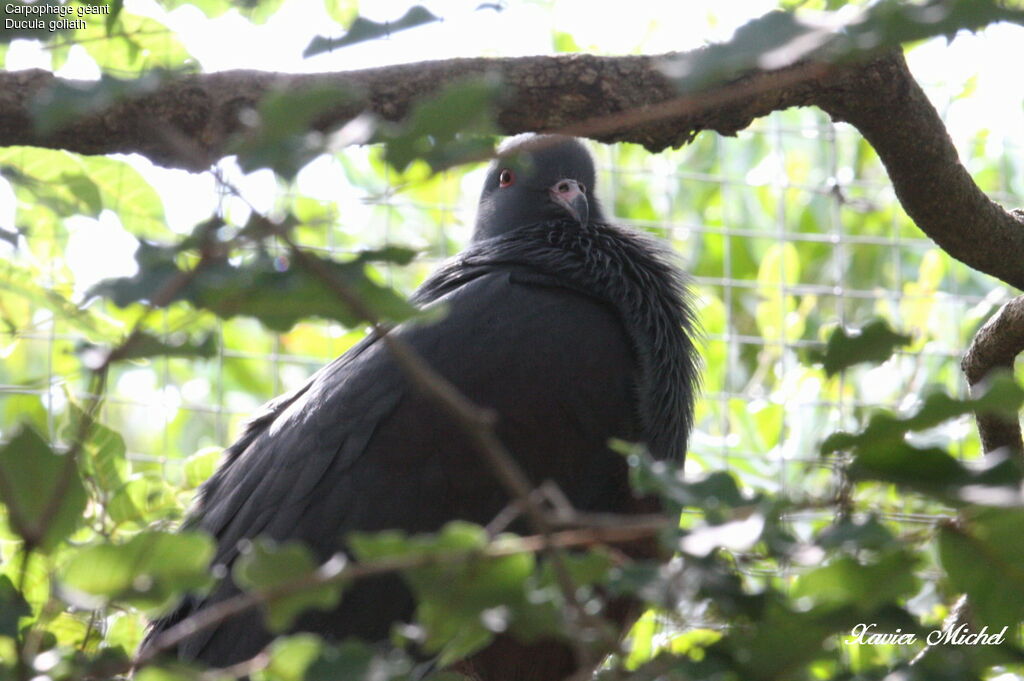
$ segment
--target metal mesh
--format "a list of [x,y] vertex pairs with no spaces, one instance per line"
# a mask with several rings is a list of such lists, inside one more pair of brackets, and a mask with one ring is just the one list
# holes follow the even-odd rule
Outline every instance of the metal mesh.
[[[874,407],[906,408],[905,397],[933,384],[960,395],[958,357],[979,322],[1006,291],[940,252],[899,209],[883,169],[854,129],[835,125],[815,110],[781,112],[758,122],[735,140],[704,133],[691,147],[651,156],[635,147],[593,146],[599,169],[597,194],[615,219],[667,238],[691,273],[706,331],[707,374],[688,460],[688,475],[727,468],[752,487],[825,500],[838,483],[835,462],[818,456],[820,439],[839,427],[852,428]],[[234,438],[243,419],[267,399],[301,384],[311,373],[359,339],[364,331],[316,321],[304,323],[288,334],[271,334],[249,319],[216,322],[222,346],[213,360],[159,359],[150,364],[116,366],[101,419],[123,433],[136,470],[179,480],[183,458],[205,447],[224,447]],[[429,181],[430,191],[392,185],[397,179],[375,175],[367,163],[374,150],[356,148],[337,161],[351,182],[346,198],[320,204],[338,216],[332,225],[299,230],[305,245],[336,255],[390,243],[420,245],[424,255],[410,268],[381,268],[380,278],[407,293],[469,238],[480,172],[454,172]],[[897,328],[917,334],[915,342],[880,371],[867,366],[826,382],[802,358],[836,323],[857,326],[881,314]],[[0,399],[38,394],[47,406],[59,406],[65,385],[82,398],[82,375],[66,371],[77,334],[41,318],[34,331],[18,337],[47,362],[29,384],[0,386]],[[965,418],[938,436],[963,457],[978,454],[971,423]],[[902,520],[917,519],[918,509],[891,495],[880,508]],[[996,199],[1012,205],[1020,201],[1000,178],[998,187],[985,187]],[[298,197],[284,194],[280,206],[290,206]]]

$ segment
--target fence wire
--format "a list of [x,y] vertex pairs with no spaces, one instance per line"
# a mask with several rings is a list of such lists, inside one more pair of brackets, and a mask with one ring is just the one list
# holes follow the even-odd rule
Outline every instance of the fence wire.
[[[714,470],[732,470],[745,485],[823,504],[791,519],[802,533],[831,519],[828,501],[842,483],[835,458],[821,458],[817,449],[824,436],[840,428],[855,428],[874,408],[902,409],[931,385],[962,396],[957,360],[978,325],[1009,294],[1004,287],[945,255],[918,231],[897,205],[888,178],[857,132],[813,110],[772,114],[731,140],[704,133],[688,148],[651,155],[635,147],[592,145],[599,171],[596,193],[615,220],[666,238],[691,274],[705,335],[706,374],[685,471],[692,477]],[[137,472],[180,481],[182,464],[194,452],[228,445],[261,402],[296,387],[365,333],[318,321],[304,322],[287,334],[271,334],[249,319],[216,322],[220,350],[212,360],[165,358],[146,364],[119,366],[113,371],[101,419],[123,435]],[[332,223],[298,233],[305,246],[336,256],[387,244],[419,246],[423,256],[407,268],[381,268],[379,277],[406,293],[469,240],[481,172],[450,173],[431,181],[429,192],[373,171],[372,149],[354,149],[334,161],[351,185],[339,188],[339,200],[317,202]],[[862,367],[829,380],[805,358],[836,324],[857,327],[879,315],[915,339],[883,367]],[[7,342],[35,344],[47,361],[32,382],[0,386],[0,400],[35,395],[51,412],[60,408],[68,386],[82,399],[80,376],[62,373],[77,336],[42,318],[29,333],[2,331]],[[947,515],[883,489],[862,501],[896,523],[933,524]],[[929,437],[967,458],[979,455],[972,422],[966,418]],[[1021,204],[1008,172],[988,176],[987,192],[1006,205]],[[281,206],[292,206],[300,197],[284,193]],[[230,197],[222,196],[222,212],[231,216]]]

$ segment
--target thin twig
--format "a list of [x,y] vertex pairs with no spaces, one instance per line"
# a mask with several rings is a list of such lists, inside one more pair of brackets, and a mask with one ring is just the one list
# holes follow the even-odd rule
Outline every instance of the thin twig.
[[[376,337],[385,344],[406,375],[425,393],[447,412],[483,456],[499,481],[522,508],[535,531],[542,537],[551,537],[552,527],[543,511],[533,497],[533,485],[494,431],[495,416],[493,412],[478,407],[463,395],[445,378],[432,369],[404,340],[389,333],[390,329],[380,323],[376,314],[329,271],[319,259],[309,256],[291,240],[287,233],[277,230],[296,262],[316,276],[351,309],[369,322]],[[560,553],[550,547],[543,552],[551,562],[559,586],[571,615],[570,622],[575,629],[587,623],[596,635],[600,630],[594,617],[586,613],[576,594],[576,586]],[[598,662],[586,644],[587,636],[574,636],[572,641],[580,664],[589,667]]]
[[493,559],[529,553],[543,553],[552,548],[565,549],[629,543],[652,537],[673,524],[670,519],[661,516],[647,517],[640,521],[634,516],[624,516],[621,525],[585,528],[555,532],[548,536],[533,536],[511,539],[499,539],[480,549],[434,554],[425,554],[379,559],[367,562],[340,564],[337,560],[329,560],[317,570],[298,579],[266,589],[254,589],[217,603],[197,612],[161,633],[134,661],[134,666],[138,668],[152,661],[162,652],[172,648],[194,634],[256,607],[299,592],[395,572],[431,566],[442,566],[483,558]]

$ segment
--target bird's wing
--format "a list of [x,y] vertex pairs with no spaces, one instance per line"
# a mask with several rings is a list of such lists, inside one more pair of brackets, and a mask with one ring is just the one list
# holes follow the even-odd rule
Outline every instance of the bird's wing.
[[[222,468],[200,507],[195,525],[214,534],[218,542],[217,562],[229,564],[236,558],[238,541],[264,534],[278,540],[302,539],[323,559],[343,548],[348,532],[400,528],[411,532],[432,531],[456,517],[486,524],[509,500],[461,427],[407,379],[382,343],[367,343],[356,356],[327,367],[250,437],[249,444]],[[624,461],[606,447],[609,437],[634,437],[634,358],[622,324],[609,306],[543,278],[529,279],[508,269],[479,275],[438,299],[449,313],[437,323],[403,325],[394,331],[434,368],[474,402],[498,413],[497,433],[535,483],[554,479],[578,507],[606,511],[624,499]],[[356,614],[343,606],[323,628],[338,635],[378,633],[403,614],[381,606]],[[232,649],[242,634],[225,625],[198,638],[189,647],[219,664],[214,648]],[[219,587],[209,598],[219,600],[229,592]],[[358,589],[349,600],[359,602]]]

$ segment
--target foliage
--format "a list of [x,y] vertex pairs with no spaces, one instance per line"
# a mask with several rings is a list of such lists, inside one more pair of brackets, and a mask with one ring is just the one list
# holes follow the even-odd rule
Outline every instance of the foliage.
[[[617,597],[640,600],[650,609],[598,676],[607,679],[983,678],[1021,670],[1020,625],[1024,612],[1021,468],[1013,458],[981,457],[970,414],[977,407],[1017,413],[1024,394],[1008,376],[975,399],[963,399],[953,356],[1000,298],[990,283],[920,239],[886,194],[884,172],[866,141],[841,135],[812,113],[790,110],[729,146],[704,135],[687,148],[651,159],[634,146],[596,149],[603,170],[597,190],[617,218],[663,234],[691,262],[707,336],[705,394],[685,472],[626,447],[635,489],[658,498],[675,522],[656,529],[656,539],[671,561],[627,560],[600,541],[583,542],[561,556],[582,610],[599,617]],[[174,530],[244,416],[355,343],[367,321],[405,319],[416,313],[404,297],[460,238],[449,230],[470,220],[452,201],[463,191],[461,161],[486,155],[495,140],[492,108],[500,83],[460,82],[416,108],[404,125],[368,127],[377,148],[335,150],[331,132],[309,134],[320,112],[348,97],[332,90],[269,99],[254,113],[253,133],[235,149],[244,172],[270,169],[278,192],[268,206],[224,180],[225,207],[184,235],[169,225],[170,205],[131,161],[33,149],[0,149],[0,176],[14,196],[13,222],[0,227],[0,679],[88,679],[126,674],[148,617],[161,615],[184,593],[208,589],[212,541],[202,534]],[[364,575],[398,571],[417,597],[416,627],[396,627],[390,648],[292,633],[278,637],[252,678],[269,681],[411,677],[411,643],[447,664],[471,655],[500,634],[588,641],[602,650],[616,641],[565,616],[573,605],[537,541],[455,522],[430,536],[389,532],[352,538],[354,557],[319,565],[301,545],[254,542],[234,565],[234,576],[281,632],[306,608],[331,608]],[[820,43],[821,29],[797,14],[770,14],[678,72],[683,86],[715,82],[766,60],[791,60],[827,48],[837,55],[969,29],[1021,13],[1010,3],[933,0],[924,3],[882,2],[845,24],[837,42]],[[3,33],[2,40],[29,37],[47,42],[54,69],[64,64],[76,42],[105,73],[95,83],[52,92],[34,104],[41,129],[156,86],[162,78],[195,67],[182,42],[155,18],[136,16],[115,3],[108,18],[81,30]],[[978,626],[1009,631],[1000,646],[936,646],[915,665],[910,664],[960,593],[968,594]],[[391,25],[357,16],[356,4],[331,0],[326,11],[348,22],[343,38],[316,38],[310,52],[419,30],[438,18],[417,6]],[[977,177],[1024,191],[1019,156],[989,157],[981,141],[969,152]],[[118,239],[131,241],[135,252],[117,276],[90,277],[88,260]],[[238,10],[257,23],[269,20],[281,3],[194,2],[208,18]],[[303,173],[326,163],[341,180],[331,201],[303,194]],[[144,681],[208,678],[199,670],[159,661],[136,673]],[[857,641],[859,624],[917,635],[914,645]],[[844,1],[782,3],[837,11]],[[429,244],[421,261],[399,243]],[[567,49],[577,44],[569,32],[554,39]],[[833,185],[842,170],[857,180]],[[688,235],[663,225],[697,226]],[[786,138],[781,161],[774,137]],[[853,294],[835,293],[836,278]]]

